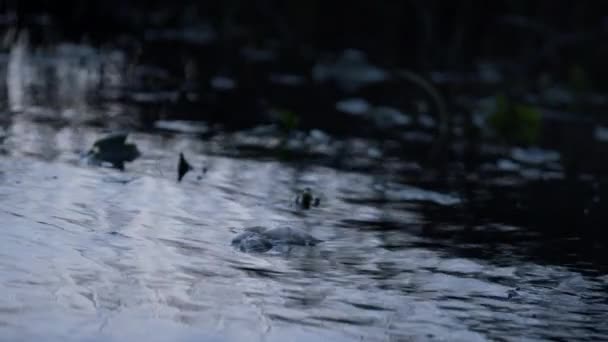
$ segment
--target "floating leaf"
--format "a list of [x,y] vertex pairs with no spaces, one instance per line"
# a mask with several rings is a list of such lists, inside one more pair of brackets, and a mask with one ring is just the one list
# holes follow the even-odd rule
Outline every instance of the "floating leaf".
[[135,145],[126,143],[128,133],[113,133],[96,141],[91,149],[87,154],[90,163],[98,165],[104,162],[110,163],[113,167],[123,170],[125,162],[131,162],[140,156],[140,152]]
[[541,122],[541,114],[539,110],[532,106],[521,104],[514,104],[509,101],[506,96],[501,94],[496,97],[495,102],[495,109],[488,119],[490,125],[502,139],[512,143],[516,143],[531,144],[537,141],[539,135]]
[[583,68],[579,65],[573,65],[569,70],[569,83],[573,91],[580,93],[587,91],[591,88],[589,80],[587,74]]
[[283,130],[288,131],[288,132],[293,130],[297,128],[299,124],[300,119],[299,119],[298,115],[291,111],[287,110],[278,110],[278,116],[280,124]]

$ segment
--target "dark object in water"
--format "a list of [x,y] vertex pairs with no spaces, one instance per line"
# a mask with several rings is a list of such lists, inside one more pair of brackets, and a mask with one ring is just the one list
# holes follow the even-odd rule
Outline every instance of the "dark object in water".
[[124,170],[124,163],[133,161],[141,155],[135,144],[126,143],[128,133],[114,133],[100,139],[95,142],[87,154],[88,159],[92,164],[99,165],[105,162],[110,163],[115,168],[122,170]]
[[93,148],[97,147],[102,150],[107,150],[119,148],[125,145],[128,134],[126,133],[114,133],[97,140],[93,145]]
[[310,189],[311,188],[306,188],[304,192],[296,198],[296,203],[300,205],[301,208],[305,209],[309,209],[313,206],[315,207],[319,206],[320,202],[320,198],[316,197],[313,197],[312,193]]
[[269,250],[273,247],[272,243],[268,240],[260,236],[255,234],[250,234],[252,235],[247,234],[247,235],[239,239],[238,242],[232,241],[232,245],[239,248],[240,251],[244,252],[261,253],[265,252]]
[[189,162],[184,157],[183,153],[180,153],[180,155],[178,165],[178,182],[180,182],[187,172],[188,172],[193,169]]
[[521,290],[520,289],[519,287],[514,288],[516,289],[511,289],[507,291],[507,299],[511,299],[519,296],[520,295],[517,291]]
[[246,228],[245,231],[234,238],[231,243],[235,247],[244,252],[255,252],[260,253],[265,252],[277,246],[287,246],[291,245],[304,246],[314,246],[322,241],[299,229],[290,227],[280,227],[271,229],[259,226]]

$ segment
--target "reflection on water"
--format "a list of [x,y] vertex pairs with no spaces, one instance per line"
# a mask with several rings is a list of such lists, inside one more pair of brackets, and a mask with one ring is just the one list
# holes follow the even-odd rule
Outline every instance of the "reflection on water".
[[13,112],[25,112],[36,119],[45,121],[63,119],[72,122],[93,122],[116,116],[124,112],[124,104],[108,101],[100,106],[90,106],[101,98],[110,99],[123,87],[127,85],[126,75],[129,71],[123,51],[96,49],[85,45],[59,44],[51,48],[29,47],[27,30],[19,34],[3,59],[3,74],[5,81],[2,85],[2,98],[5,93],[8,109]]
[[[300,167],[271,160],[242,159],[200,154],[205,144],[187,137],[170,139],[140,134],[134,136],[144,156],[129,166],[126,172],[79,166],[77,150],[96,139],[93,131],[31,123],[15,117],[11,126],[10,153],[0,159],[0,294],[0,332],[7,340],[117,340],[145,338],[153,341],[174,340],[311,340],[451,340],[470,341],[506,338],[514,340],[578,339],[599,340],[608,338],[607,276],[586,266],[557,267],[521,257],[512,243],[501,245],[440,241],[425,232],[433,218],[426,215],[428,207],[458,210],[458,197],[392,181],[389,177],[342,171],[324,167]],[[314,247],[296,247],[281,255],[245,254],[232,249],[229,241],[246,226],[297,226],[326,241]],[[188,175],[181,184],[175,181],[176,151],[184,150],[196,165],[209,167],[206,174]],[[297,192],[307,186],[319,190],[324,198],[320,207],[302,211],[292,202]],[[507,231],[513,238],[521,235],[523,249],[535,244],[534,235],[513,227],[488,224],[476,228]],[[465,226],[437,224],[436,230],[463,231]],[[53,155],[49,162],[26,156]],[[459,243],[469,257],[448,246]],[[495,247],[491,257],[480,258]]]

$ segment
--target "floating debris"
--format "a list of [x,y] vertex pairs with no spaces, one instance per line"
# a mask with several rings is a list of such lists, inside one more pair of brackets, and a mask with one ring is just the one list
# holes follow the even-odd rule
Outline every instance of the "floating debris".
[[124,163],[133,161],[141,155],[135,144],[126,143],[128,133],[114,133],[96,141],[88,152],[86,156],[88,162],[93,165],[102,165],[106,162],[116,169],[124,170]]
[[536,143],[539,137],[540,133],[542,114],[538,108],[525,104],[515,102],[506,96],[501,94],[495,97],[494,109],[492,110],[487,118],[487,122],[497,135],[500,138],[512,143],[527,144],[532,144]]
[[178,164],[178,182],[180,182],[187,172],[188,172],[194,168],[190,165],[190,164],[185,158],[183,154],[184,153],[180,153],[180,156]]
[[511,299],[520,296],[520,295],[517,291],[521,290],[520,289],[519,287],[514,288],[516,289],[511,289],[507,291],[507,299]]
[[303,193],[296,198],[296,204],[297,204],[303,209],[309,209],[312,207],[318,207],[320,204],[320,198],[316,197],[314,197],[310,189],[311,188],[306,188]]

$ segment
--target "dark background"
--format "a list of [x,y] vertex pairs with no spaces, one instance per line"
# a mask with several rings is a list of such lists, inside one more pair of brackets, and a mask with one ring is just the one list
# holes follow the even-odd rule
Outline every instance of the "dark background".
[[[470,201],[473,220],[497,219],[534,226],[551,234],[559,232],[583,232],[592,239],[607,236],[603,227],[607,217],[606,201],[596,201],[606,191],[607,147],[592,137],[596,125],[606,125],[608,104],[604,93],[608,88],[608,2],[601,1],[284,1],[5,1],[0,4],[1,24],[6,28],[27,29],[31,45],[47,49],[66,41],[125,50],[134,64],[155,66],[169,71],[169,80],[137,82],[128,91],[175,90],[200,94],[196,101],[181,97],[176,101],[138,102],[140,129],[147,130],[157,119],[187,119],[221,123],[224,129],[240,129],[277,120],[270,112],[277,108],[285,109],[297,117],[298,129],[320,128],[336,136],[370,136],[381,140],[400,139],[402,131],[371,127],[366,120],[349,117],[336,111],[334,104],[343,97],[363,97],[410,111],[419,98],[426,96],[418,87],[387,82],[349,94],[335,85],[310,82],[288,89],[271,84],[266,79],[268,72],[296,72],[307,76],[316,63],[335,60],[345,49],[357,49],[365,53],[369,61],[391,72],[401,68],[412,70],[432,82],[445,98],[452,125],[465,133],[444,143],[439,162],[424,164],[443,175],[466,178],[453,166],[458,163],[467,172],[477,173],[485,162],[505,156],[510,148],[536,146],[557,150],[561,153],[566,180],[526,182],[515,187],[487,186],[482,181],[462,182],[464,190],[483,193],[486,199]],[[516,141],[486,134],[486,128],[477,129],[472,125],[475,99],[504,93],[512,102],[531,105],[542,114],[542,135],[534,142]],[[544,90],[555,85],[563,86],[575,94],[576,102],[564,105],[549,104],[537,99]],[[275,50],[280,57],[272,62],[253,63],[242,58],[243,47]],[[406,159],[425,160],[431,147],[400,140],[399,155]],[[216,91],[209,86],[209,80],[218,73],[238,80],[239,87],[228,94]],[[500,83],[489,85],[481,82],[476,70],[485,62],[502,77]],[[151,38],[168,30],[191,30],[191,39]],[[188,78],[184,70],[188,64],[197,65],[196,78]],[[445,76],[440,80],[432,77],[437,71]],[[498,154],[488,155],[484,150],[499,150]]]
[[220,33],[220,41],[225,44],[244,42],[258,43],[268,38],[278,39],[282,48],[296,50],[306,48],[316,52],[357,48],[366,51],[373,59],[388,65],[404,65],[417,68],[468,68],[481,59],[499,59],[518,63],[531,69],[558,68],[575,58],[597,68],[596,79],[601,80],[606,72],[598,65],[606,55],[608,49],[604,43],[608,32],[607,3],[600,1],[460,1],[453,2],[441,1],[271,1],[108,1],[5,1],[0,9],[17,15],[15,19],[19,27],[52,26],[54,32],[42,29],[34,35],[40,42],[64,39],[78,41],[85,39],[98,44],[115,41],[123,34],[142,39],[147,29],[209,24]]

